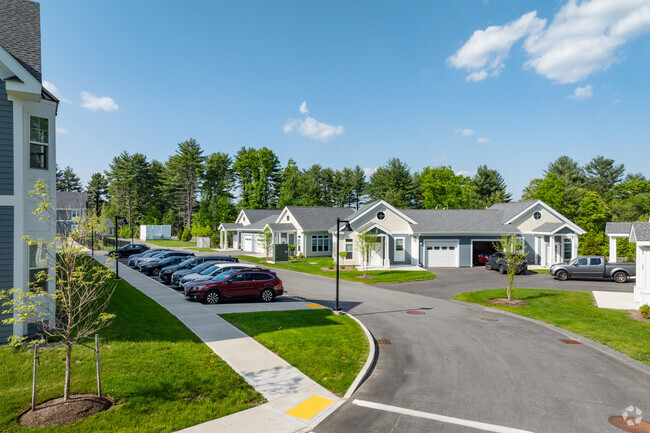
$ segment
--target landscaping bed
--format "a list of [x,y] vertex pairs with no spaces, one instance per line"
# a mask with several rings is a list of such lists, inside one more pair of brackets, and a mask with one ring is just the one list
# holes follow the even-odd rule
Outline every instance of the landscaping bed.
[[[59,432],[135,431],[144,432],[171,432],[255,406],[264,402],[263,398],[183,324],[166,310],[123,280],[119,280],[108,311],[117,315],[112,324],[100,332],[102,391],[116,403],[112,408],[72,424],[47,428],[38,431]],[[33,431],[18,425],[17,416],[30,407],[33,351],[1,347],[0,352],[0,393],[2,400],[0,407],[0,431]],[[65,353],[61,350],[52,349],[39,352],[37,404],[62,396]],[[96,392],[95,360],[94,351],[77,345],[73,352],[71,391],[75,394]]]
[[220,316],[294,366],[313,380],[336,395],[343,396],[355,379],[366,361],[369,351],[368,342],[364,332],[354,320],[344,315],[335,315],[328,309],[301,310],[274,312],[246,313],[234,313]]
[[630,357],[650,365],[650,324],[630,319],[627,312],[623,310],[602,309],[595,306],[593,296],[590,292],[529,289],[513,289],[512,298],[522,300],[529,305],[517,307],[493,305],[489,300],[505,297],[505,289],[495,289],[463,293],[458,295],[454,299],[478,304],[507,311],[546,322],[580,335],[616,350]]
[[[396,283],[436,279],[436,275],[424,270],[419,271],[378,270],[366,272],[369,278],[361,279],[363,272],[358,270],[343,270],[343,268],[339,271],[340,279],[375,284]],[[324,276],[333,278],[336,277],[335,267],[330,257],[325,257],[297,259],[292,259],[288,262],[273,263],[267,263],[265,258],[261,258],[245,255],[238,256],[240,260],[271,267]]]

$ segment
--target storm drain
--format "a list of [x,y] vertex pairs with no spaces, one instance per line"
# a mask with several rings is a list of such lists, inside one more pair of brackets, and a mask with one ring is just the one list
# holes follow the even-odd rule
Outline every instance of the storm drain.
[[566,344],[579,345],[581,345],[584,344],[576,340],[570,339],[560,339],[560,341]]
[[376,339],[375,342],[379,345],[387,345],[391,344],[391,341],[388,339]]
[[498,322],[498,319],[490,318],[481,318],[481,320],[485,321],[494,322]]
[[418,315],[424,315],[425,313],[426,312],[415,310],[409,310],[411,311],[406,311],[407,314]]
[[650,433],[650,423],[644,421],[639,418],[635,418],[632,416],[613,416],[609,418],[610,424],[624,431],[632,433]]
[[434,308],[428,307],[422,307],[419,309],[424,310],[431,310]]

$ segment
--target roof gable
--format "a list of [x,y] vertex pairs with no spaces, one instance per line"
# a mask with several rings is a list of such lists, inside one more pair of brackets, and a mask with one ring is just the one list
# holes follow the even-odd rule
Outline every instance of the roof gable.
[[529,200],[520,202],[500,203],[496,204],[488,209],[492,209],[501,210],[504,214],[504,224],[511,224],[521,217],[528,213],[536,207],[543,209],[551,215],[567,225],[572,230],[581,235],[586,232],[570,220],[547,204],[540,200]]
[[650,222],[633,222],[631,228],[629,240],[632,242],[641,243],[650,243]]
[[417,224],[417,222],[411,218],[403,211],[398,210],[384,200],[377,200],[366,205],[354,214],[350,221],[350,223],[356,222],[371,212],[378,207],[382,206],[394,213],[395,215],[404,220],[410,224]]
[[344,219],[348,218],[355,212],[353,208],[329,207],[313,207],[287,206],[286,208],[291,214],[303,231],[326,231],[336,224],[337,218]]

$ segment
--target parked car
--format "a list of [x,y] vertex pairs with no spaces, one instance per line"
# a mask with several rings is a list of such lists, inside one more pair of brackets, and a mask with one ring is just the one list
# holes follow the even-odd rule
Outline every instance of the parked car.
[[474,265],[485,265],[490,257],[491,253],[487,251],[479,251],[476,255],[474,261]]
[[207,261],[192,268],[182,269],[174,272],[171,276],[171,284],[173,285],[180,286],[182,278],[187,275],[195,273],[197,274],[217,264],[221,264],[223,262]]
[[161,248],[157,248],[155,249],[151,249],[145,252],[137,254],[134,254],[130,256],[128,262],[128,266],[134,268],[137,260],[142,257],[149,257],[166,251],[170,251],[169,249]]
[[636,263],[608,263],[604,256],[585,256],[579,257],[567,264],[561,263],[552,265],[549,270],[550,275],[561,281],[564,281],[570,278],[581,279],[603,279],[610,280],[612,279],[618,283],[624,283],[628,281],[630,277],[636,276]]
[[186,298],[192,301],[198,301],[210,304],[216,304],[224,299],[245,298],[257,298],[264,302],[270,302],[276,297],[283,294],[283,289],[282,282],[273,271],[263,269],[257,270],[234,270],[223,272],[211,280],[193,286],[184,292]]
[[162,251],[157,251],[150,254],[148,252],[141,255],[135,255],[129,258],[129,265],[133,258],[132,267],[137,269],[139,265],[144,261],[149,260],[152,258],[156,258],[161,256],[165,253],[172,251],[173,250],[160,250]]
[[181,257],[181,260],[190,256],[194,257],[194,253],[182,251],[169,251],[150,257],[142,258],[137,261],[137,266],[140,271],[146,274],[151,274],[156,264],[165,259],[172,257]]
[[201,256],[189,258],[177,264],[162,268],[158,274],[159,279],[164,283],[171,284],[171,277],[173,273],[180,270],[193,268],[207,261],[220,262],[238,262],[238,258],[219,256]]
[[[484,267],[488,270],[498,270],[500,273],[505,274],[508,268],[508,265],[505,259],[505,254],[502,252],[496,252],[489,257]],[[528,269],[527,266],[527,262],[524,258],[524,261],[517,266],[516,271],[517,274],[526,274]]]
[[141,266],[140,271],[148,275],[152,275],[157,276],[162,268],[175,265],[187,260],[187,256],[181,256],[177,255],[164,258],[158,261],[150,261],[145,263]]
[[[150,249],[147,245],[143,244],[127,244],[117,249],[117,257],[129,257],[135,254],[141,254]],[[112,249],[107,252],[111,256],[116,253],[116,249]]]
[[259,269],[258,265],[237,263],[217,263],[197,274],[188,274],[182,278],[180,284],[183,289],[192,283],[210,280],[218,274],[228,271],[233,270],[255,269]]

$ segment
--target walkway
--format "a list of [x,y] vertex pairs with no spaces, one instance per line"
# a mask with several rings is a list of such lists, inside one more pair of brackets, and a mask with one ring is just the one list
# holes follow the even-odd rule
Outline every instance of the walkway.
[[[223,319],[218,314],[237,312],[308,309],[312,308],[304,303],[285,298],[288,302],[256,303],[240,303],[209,305],[188,301],[177,291],[120,263],[119,268],[120,277],[151,298],[178,318],[221,358],[226,362],[253,387],[268,400],[266,404],[181,430],[188,433],[217,432],[258,433],[262,431],[266,433],[308,431],[309,427],[323,415],[322,411],[338,402],[339,398],[313,381],[301,372]],[[95,256],[102,263],[106,263],[106,256]],[[290,410],[295,416],[285,414]]]

